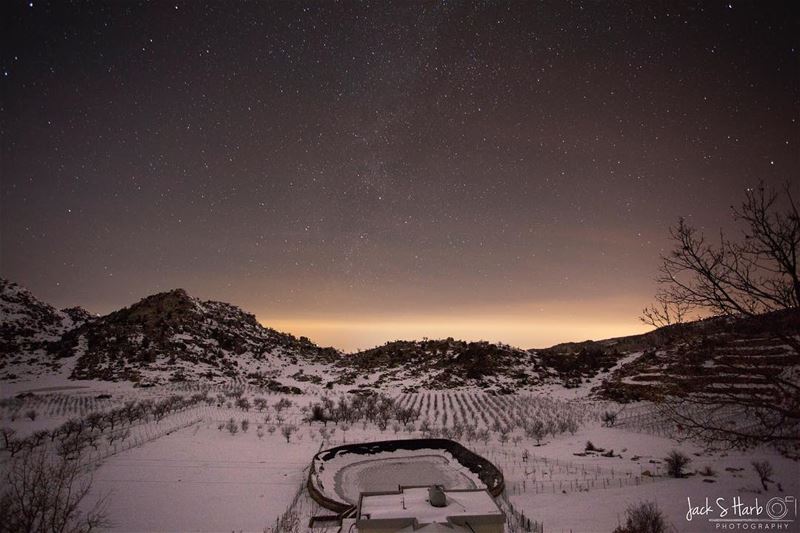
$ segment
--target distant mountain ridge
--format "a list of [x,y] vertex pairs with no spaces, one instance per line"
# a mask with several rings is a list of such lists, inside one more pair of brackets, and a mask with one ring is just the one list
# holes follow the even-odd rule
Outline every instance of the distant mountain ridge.
[[401,390],[471,388],[503,393],[555,384],[571,388],[592,387],[598,396],[624,401],[648,398],[714,382],[725,392],[725,384],[741,376],[742,382],[761,386],[752,375],[752,364],[765,363],[795,379],[798,363],[779,338],[779,332],[800,330],[797,310],[751,319],[717,318],[661,328],[639,335],[602,340],[560,344],[547,349],[525,350],[500,343],[470,342],[453,339],[394,341],[352,354],[318,346],[304,336],[299,338],[261,325],[254,315],[230,304],[193,298],[181,289],[155,294],[103,317],[94,317],[80,307],[61,311],[36,299],[30,292],[11,282],[0,279],[0,380],[13,380],[44,373],[67,372],[70,378],[130,381],[143,386],[178,381],[241,382],[283,392],[340,387],[355,390],[393,388]]

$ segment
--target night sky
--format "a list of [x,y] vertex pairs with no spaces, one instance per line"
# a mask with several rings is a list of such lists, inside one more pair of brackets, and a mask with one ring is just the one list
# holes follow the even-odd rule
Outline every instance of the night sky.
[[659,254],[668,251],[668,227],[682,216],[711,233],[731,229],[730,206],[739,202],[745,187],[797,180],[800,173],[800,23],[791,2],[481,2],[469,8],[460,3],[252,2],[2,2],[2,153],[0,274],[31,289],[37,297],[60,307],[78,305],[103,314],[158,291],[181,287],[198,297],[231,302],[255,313],[264,324],[345,349],[364,348],[393,339],[449,336],[507,342],[527,348],[563,341],[615,336],[645,330],[636,317],[652,297]]

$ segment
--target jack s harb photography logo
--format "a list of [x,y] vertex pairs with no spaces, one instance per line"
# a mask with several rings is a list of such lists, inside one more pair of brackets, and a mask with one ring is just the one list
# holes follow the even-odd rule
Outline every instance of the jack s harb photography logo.
[[751,530],[774,531],[790,531],[797,518],[797,498],[793,495],[772,497],[767,499],[757,497],[749,499],[740,496],[711,498],[707,497],[700,502],[687,496],[688,509],[685,516],[686,521],[694,523],[700,521],[707,522],[713,525],[715,530]]

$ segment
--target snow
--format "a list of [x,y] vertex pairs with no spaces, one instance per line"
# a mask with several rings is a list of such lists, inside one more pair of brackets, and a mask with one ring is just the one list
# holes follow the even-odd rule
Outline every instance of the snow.
[[[697,517],[691,522],[686,521],[687,497],[699,503],[708,497],[713,501],[720,496],[729,500],[736,496],[751,498],[758,495],[762,502],[774,496],[800,495],[800,464],[781,456],[770,448],[735,452],[709,452],[697,444],[615,428],[591,427],[572,436],[556,439],[534,450],[536,458],[547,458],[550,469],[557,460],[556,472],[571,467],[601,468],[598,480],[607,479],[607,488],[585,491],[571,489],[568,477],[576,479],[581,476],[564,476],[561,482],[544,483],[544,490],[530,490],[533,485],[530,480],[524,493],[519,487],[519,480],[527,476],[515,473],[506,461],[507,496],[517,509],[530,518],[544,523],[545,531],[610,531],[624,521],[624,512],[628,506],[645,501],[655,501],[677,532],[713,531],[712,527],[705,518]],[[663,458],[672,450],[679,450],[693,459],[686,471],[694,475],[679,480],[665,476]],[[762,489],[751,465],[754,460],[769,460],[775,468],[773,490],[760,496]],[[575,457],[574,452],[582,452],[587,439],[596,446],[611,449],[623,457]],[[657,478],[643,478],[631,484],[645,470],[650,470]],[[693,472],[702,471],[707,467],[716,473],[712,476],[703,476]],[[539,474],[548,469],[540,467]]]
[[401,450],[365,455],[351,453],[341,454],[332,459],[320,464],[317,469],[320,488],[330,497],[356,504],[360,492],[369,492],[395,490],[400,486],[441,484],[447,488],[472,488],[484,486],[478,477],[457,461],[447,451],[431,449]]
[[[499,503],[508,502],[527,518],[543,523],[547,532],[610,532],[623,520],[627,505],[654,500],[677,532],[714,531],[703,516],[686,521],[687,498],[700,503],[706,498],[759,498],[762,503],[773,497],[800,496],[800,466],[767,447],[742,451],[710,451],[697,444],[671,439],[669,431],[638,431],[637,425],[660,424],[654,405],[643,402],[624,406],[587,401],[588,383],[577,389],[545,388],[518,396],[524,401],[552,402],[561,409],[578,409],[590,415],[606,409],[619,410],[618,427],[603,427],[592,415],[576,433],[545,438],[540,446],[527,437],[517,444],[499,442],[496,435],[488,442],[460,442],[497,465],[504,473],[507,488]],[[337,431],[323,443],[320,424],[303,424],[301,409],[319,396],[287,396],[295,405],[283,412],[286,422],[300,427],[288,444],[279,431],[266,432],[265,413],[222,407],[202,408],[197,415],[202,422],[101,458],[90,500],[110,491],[109,518],[115,523],[111,531],[265,531],[289,508],[300,514],[301,531],[312,515],[332,513],[316,505],[301,491],[312,457],[321,449],[339,444],[424,436],[417,430],[396,434],[358,423],[347,429],[329,423],[326,429]],[[85,409],[103,409],[122,404],[125,400],[163,397],[183,392],[178,385],[140,390],[125,382],[73,381],[68,379],[71,360],[66,360],[60,372],[14,383],[0,382],[0,394],[6,398],[28,390],[37,393],[19,408],[1,407],[2,426],[12,426],[21,437],[86,413]],[[450,475],[461,487],[481,486],[479,480],[445,453],[434,449],[370,455],[343,454],[328,462],[320,473],[321,486],[338,497],[342,491],[351,502],[359,490],[396,489],[398,485],[424,484]],[[672,450],[680,450],[692,459],[686,479],[667,478],[663,459]],[[775,471],[767,491],[762,488],[750,462],[757,460],[769,460]],[[231,417],[251,420],[249,432],[233,434],[218,429],[218,423]],[[613,453],[612,458],[585,452],[586,441]],[[62,411],[63,398],[81,405],[80,411]],[[34,422],[22,415],[31,406],[40,412]],[[478,397],[482,392],[469,388],[458,393]],[[326,391],[334,398],[352,386]],[[112,400],[96,400],[98,394],[112,394]],[[257,437],[257,424],[265,425],[262,438]],[[0,451],[0,470],[9,455]],[[304,368],[310,373],[309,365],[291,365],[292,369]],[[280,397],[272,395],[267,397],[272,406]],[[715,474],[700,475],[708,466]],[[440,401],[440,415],[447,404]],[[440,425],[441,417],[430,422]],[[225,389],[210,390],[215,395]],[[386,481],[385,487],[373,483]]]
[[406,488],[394,494],[370,495],[364,495],[361,501],[361,518],[376,519],[387,519],[412,517],[417,519],[421,524],[425,524],[434,522],[443,523],[447,521],[449,517],[482,515],[493,515],[501,518],[502,513],[493,499],[485,490],[453,491],[445,491],[447,502],[446,507],[434,507],[429,502],[428,487],[416,487]]
[[253,426],[248,432],[234,435],[218,430],[212,423],[200,423],[108,459],[95,473],[93,492],[98,495],[110,490],[116,497],[111,498],[108,517],[124,531],[261,531],[285,509],[303,482],[310,457],[318,450],[318,444],[307,438],[289,443],[277,432],[259,439]]

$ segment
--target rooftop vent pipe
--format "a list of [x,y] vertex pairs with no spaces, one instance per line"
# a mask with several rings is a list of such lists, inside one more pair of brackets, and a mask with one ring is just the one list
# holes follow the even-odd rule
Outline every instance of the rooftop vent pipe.
[[445,493],[443,487],[440,485],[434,485],[428,488],[429,494],[429,500],[430,504],[434,507],[444,507],[447,505],[447,501]]

